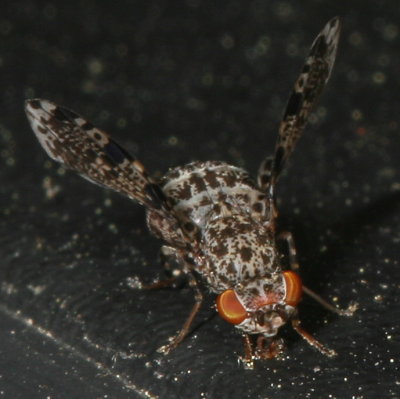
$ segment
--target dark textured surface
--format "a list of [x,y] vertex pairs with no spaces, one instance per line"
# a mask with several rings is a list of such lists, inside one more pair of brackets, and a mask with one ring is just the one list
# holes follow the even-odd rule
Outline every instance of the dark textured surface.
[[[301,2],[276,1],[222,2],[149,0],[100,5],[93,1],[71,2],[58,5],[31,1],[5,2],[0,18],[0,67],[1,97],[0,134],[0,396],[7,398],[107,398],[229,398],[352,398],[400,398],[399,341],[400,149],[399,108],[399,8],[396,1],[307,1]],[[30,130],[23,112],[23,99],[37,96],[49,99],[72,108],[106,130],[155,173],[164,173],[167,168],[194,160],[219,159],[241,165],[255,172],[262,158],[272,151],[282,109],[312,40],[327,21],[336,14],[342,17],[343,31],[336,65],[330,82],[306,132],[294,154],[278,187],[282,228],[294,231],[305,283],[328,299],[336,298],[343,305],[354,299],[362,306],[353,318],[336,318],[306,298],[300,306],[303,323],[318,339],[340,352],[336,359],[327,359],[308,346],[288,327],[281,332],[288,345],[284,361],[259,362],[254,371],[244,371],[236,361],[242,350],[240,335],[213,314],[211,297],[197,319],[196,328],[187,340],[167,358],[155,352],[181,325],[194,300],[188,288],[146,292],[129,289],[129,277],[138,276],[149,281],[162,272],[158,262],[159,243],[147,234],[143,210],[132,202],[90,184],[48,160]]]

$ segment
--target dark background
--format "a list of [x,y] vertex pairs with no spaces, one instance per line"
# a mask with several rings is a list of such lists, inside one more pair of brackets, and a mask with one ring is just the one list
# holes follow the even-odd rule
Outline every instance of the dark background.
[[[4,398],[328,398],[399,398],[400,178],[399,77],[400,9],[397,1],[244,1],[158,0],[109,2],[79,1],[57,2],[3,1],[0,22],[0,394]],[[243,350],[240,335],[213,313],[211,296],[196,319],[194,331],[168,358],[155,352],[181,326],[194,301],[189,288],[139,291],[129,287],[130,278],[138,276],[147,282],[163,274],[158,261],[159,242],[147,233],[143,209],[130,201],[88,183],[49,160],[31,132],[23,111],[24,98],[44,97],[74,109],[110,133],[131,152],[138,156],[152,173],[161,175],[170,167],[196,160],[225,160],[256,172],[259,162],[272,151],[282,110],[313,38],[333,15],[342,17],[343,28],[338,55],[332,78],[279,184],[280,228],[295,233],[304,283],[326,298],[345,306],[353,299],[361,304],[354,318],[337,318],[306,298],[299,307],[303,323],[320,341],[339,352],[339,357],[329,360],[311,348],[288,327],[280,331],[288,346],[283,360],[258,362],[254,371],[243,370],[236,360]]]

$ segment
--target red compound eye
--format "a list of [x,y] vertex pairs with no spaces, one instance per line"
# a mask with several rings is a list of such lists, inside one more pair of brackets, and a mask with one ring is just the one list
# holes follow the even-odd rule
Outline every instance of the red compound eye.
[[219,314],[223,319],[232,324],[239,324],[248,317],[246,309],[242,305],[239,300],[234,290],[230,289],[225,291],[218,296],[216,300],[217,308]]
[[283,274],[285,281],[286,289],[286,293],[284,301],[288,305],[295,307],[299,302],[301,298],[302,294],[302,282],[298,274],[292,271],[284,271]]

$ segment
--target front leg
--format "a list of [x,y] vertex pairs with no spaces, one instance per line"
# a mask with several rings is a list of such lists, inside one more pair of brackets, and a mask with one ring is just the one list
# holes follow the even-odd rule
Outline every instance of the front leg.
[[301,325],[300,319],[299,319],[297,313],[293,319],[291,320],[292,326],[299,335],[304,339],[312,346],[314,347],[323,354],[328,357],[333,357],[337,355],[336,351],[327,347],[320,342],[304,329]]
[[284,348],[284,344],[283,339],[275,337],[267,338],[261,334],[257,336],[256,343],[255,348],[254,348],[249,334],[244,334],[244,348],[245,356],[239,358],[244,365],[245,369],[254,369],[254,360],[261,360],[278,358],[282,352]]

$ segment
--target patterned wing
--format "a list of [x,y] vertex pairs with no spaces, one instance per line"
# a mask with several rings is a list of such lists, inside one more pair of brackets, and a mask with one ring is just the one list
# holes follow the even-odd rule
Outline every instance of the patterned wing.
[[285,163],[292,152],[307,122],[308,117],[322,90],[329,78],[331,73],[336,55],[340,29],[340,20],[336,17],[328,22],[313,42],[309,55],[291,93],[279,130],[279,134],[273,158],[267,158],[261,165],[259,172],[258,181],[260,186],[263,190],[272,189],[276,183]]
[[47,100],[35,99],[26,101],[25,110],[32,128],[42,146],[50,157],[82,175],[85,178],[93,182],[112,189],[129,197],[150,208],[155,209],[167,208],[166,199],[158,185],[154,184],[148,176],[143,165],[133,158],[104,132],[98,129],[85,119],[73,112],[63,107],[57,105]]

